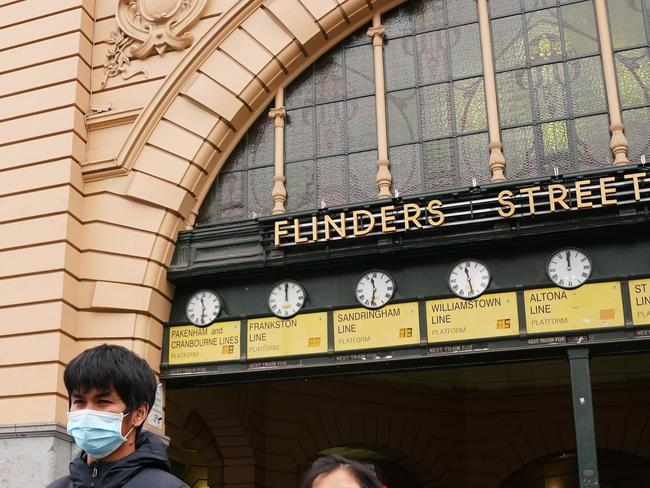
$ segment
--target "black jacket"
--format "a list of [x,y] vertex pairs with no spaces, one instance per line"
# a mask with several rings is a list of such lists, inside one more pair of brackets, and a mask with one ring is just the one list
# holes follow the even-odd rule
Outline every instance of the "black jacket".
[[170,467],[163,442],[156,436],[143,430],[138,435],[136,445],[136,451],[121,459],[110,463],[94,462],[87,465],[86,456],[83,452],[72,461],[69,466],[70,474],[50,484],[47,488],[116,488],[120,487],[129,488],[189,488],[187,485],[169,473]]

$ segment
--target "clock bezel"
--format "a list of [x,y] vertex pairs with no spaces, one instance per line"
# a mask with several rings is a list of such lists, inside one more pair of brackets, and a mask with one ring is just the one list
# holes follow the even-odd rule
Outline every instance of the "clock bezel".
[[[270,288],[267,294],[267,298],[266,303],[268,309],[272,315],[278,318],[283,319],[288,319],[293,317],[299,313],[304,307],[308,299],[308,295],[305,288],[299,281],[292,279],[281,279],[274,283]],[[278,315],[271,309],[270,302],[271,293],[275,287],[286,282],[290,282],[298,285],[302,291],[304,296],[303,302],[300,306],[297,311],[291,314],[292,315],[282,316]]]
[[[551,253],[547,259],[545,269],[546,275],[552,285],[564,289],[569,290],[576,289],[584,285],[591,277],[593,273],[593,269],[594,265],[593,261],[590,255],[581,248],[574,246],[566,246],[557,249]],[[559,253],[568,250],[574,250],[579,252],[583,254],[588,260],[590,265],[589,274],[583,281],[575,286],[568,287],[560,285],[553,280],[550,273],[550,267],[551,259]]]
[[[468,258],[470,257],[458,260],[450,267],[448,274],[447,280],[447,284],[448,288],[453,295],[458,298],[465,300],[471,300],[476,299],[483,295],[487,291],[491,284],[492,280],[492,274],[489,267],[481,260],[474,258]],[[451,277],[453,271],[459,264],[468,261],[475,262],[480,264],[487,270],[488,276],[488,280],[487,284],[483,290],[479,293],[475,295],[470,297],[466,297],[461,295],[454,291],[451,285]]]
[[[376,268],[372,268],[362,273],[357,279],[355,283],[354,292],[355,299],[359,305],[367,309],[374,310],[380,309],[388,304],[395,296],[397,289],[397,285],[396,281],[390,273],[382,269]],[[357,290],[359,283],[364,276],[374,272],[381,273],[386,275],[390,280],[392,284],[393,289],[390,296],[383,304],[376,306],[368,306],[361,302],[357,293]]]
[[[187,300],[185,307],[185,315],[188,321],[192,324],[198,327],[206,327],[210,325],[215,322],[223,310],[223,302],[221,298],[214,290],[205,288],[197,290],[190,295]],[[210,321],[205,324],[198,324],[193,321],[190,317],[188,312],[188,308],[193,298],[199,294],[206,292],[215,296],[218,304],[218,309],[216,314],[214,318]]]

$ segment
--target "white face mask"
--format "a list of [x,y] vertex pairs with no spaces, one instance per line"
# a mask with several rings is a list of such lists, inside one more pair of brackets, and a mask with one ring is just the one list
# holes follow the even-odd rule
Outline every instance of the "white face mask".
[[111,454],[119,448],[127,439],[133,428],[130,429],[126,436],[121,436],[123,418],[131,414],[105,412],[88,409],[78,410],[79,411],[68,412],[68,421],[67,432],[74,438],[76,443],[82,450],[90,455],[94,458],[101,459]]

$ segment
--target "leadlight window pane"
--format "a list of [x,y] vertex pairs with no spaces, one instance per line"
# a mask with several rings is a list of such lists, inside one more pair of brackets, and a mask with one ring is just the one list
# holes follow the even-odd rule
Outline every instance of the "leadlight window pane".
[[556,5],[556,0],[524,0],[524,6],[526,10],[531,10],[541,8],[548,7]]
[[422,192],[422,183],[420,145],[418,144],[394,147],[390,149],[389,155],[391,163],[391,173],[393,177],[393,191],[398,190],[400,194],[406,195],[418,193]]
[[492,17],[502,16],[520,12],[521,8],[521,4],[520,0],[490,0],[489,3],[490,13]]
[[516,71],[507,72],[497,74],[497,94],[499,105],[499,111],[501,126],[506,127],[532,123],[531,101],[530,97],[528,71],[526,70],[518,70]]
[[419,83],[431,83],[443,81],[447,81],[449,77],[449,67],[446,31],[435,31],[422,34],[416,36],[418,79]]
[[219,220],[224,221],[243,219],[247,217],[245,208],[246,200],[245,196],[246,178],[246,172],[240,171],[241,172],[225,173],[220,174],[216,182],[216,197],[215,202],[217,209]]
[[316,202],[318,207],[322,206],[332,206],[346,203],[348,201],[347,194],[347,181],[346,160],[345,156],[336,156],[333,157],[316,160],[317,195],[318,201]]
[[312,77],[313,69],[307,69],[286,88],[285,93],[285,108],[288,109],[313,105],[314,101],[314,78]]
[[449,25],[453,25],[477,21],[477,11],[476,0],[447,0],[447,13]]
[[375,105],[375,96],[370,97],[360,98],[347,101],[347,117],[348,149],[351,152],[373,149],[377,145]]
[[369,44],[351,48],[345,50],[346,83],[347,97],[354,97],[374,94],[375,90],[374,77],[374,72],[372,48]]
[[376,199],[378,192],[376,184],[377,164],[377,151],[368,151],[366,152],[349,154],[348,165],[349,197],[350,202],[358,202]]
[[446,83],[421,88],[419,97],[421,120],[422,139],[426,140],[453,135],[453,123],[450,88],[450,84]]
[[248,167],[254,167],[273,164],[274,160],[274,124],[272,119],[267,116],[262,116],[257,120],[249,130],[247,134],[248,139],[247,146],[249,151],[248,162]]
[[345,128],[346,117],[345,116],[345,102],[337,102],[328,104],[316,106],[316,155],[320,157],[338,154],[345,152],[346,147]]
[[231,154],[227,161],[224,165],[222,172],[233,171],[243,169],[247,167],[247,163],[248,151],[246,143],[247,137],[245,134],[244,136],[235,149]]
[[602,76],[602,67],[599,57],[592,57],[567,62],[567,67],[571,90],[571,101],[574,115],[579,115],[597,112],[606,110],[606,97],[604,89],[604,84]]
[[650,106],[645,108],[623,111],[622,117],[625,128],[625,134],[628,140],[629,146],[628,159],[633,163],[640,163],[640,155],[650,156],[650,130],[647,129],[650,127]]
[[[196,220],[197,224],[209,224],[219,220],[219,216],[217,206],[217,192],[214,185],[207,194],[202,204]],[[219,175],[215,181],[215,185],[216,185],[219,179],[223,175]]]
[[565,75],[562,64],[550,64],[536,67],[531,70],[532,74],[533,89],[535,100],[535,119],[540,120],[546,120],[567,117],[568,109]]
[[413,16],[413,3],[407,2],[399,8],[393,10],[383,15],[381,20],[384,27],[386,39],[390,39],[413,34],[414,27]]
[[639,105],[646,105],[650,104],[650,59],[647,48],[633,50],[614,53],[615,58],[617,78],[620,99],[622,108],[626,108]]
[[312,209],[318,206],[315,200],[316,193],[315,190],[316,185],[314,176],[314,163],[311,159],[307,161],[297,162],[286,165],[286,169],[287,211],[289,212]]
[[388,139],[391,146],[414,142],[418,140],[419,136],[418,125],[418,109],[417,98],[415,89],[411,89],[398,92],[388,93],[387,98]]
[[599,48],[594,10],[591,2],[584,2],[565,6],[561,8],[561,14],[564,36],[566,54],[568,58],[593,54],[599,53]]
[[449,30],[450,43],[451,47],[452,73],[454,78],[478,75],[482,73],[482,64],[480,42],[478,24],[472,24],[450,29]]
[[333,49],[326,53],[315,63],[314,74],[314,80],[316,88],[316,103],[323,103],[340,100],[344,97],[343,58],[343,53],[341,49]]
[[443,28],[445,25],[445,15],[444,0],[417,0],[414,4],[414,23],[416,32],[420,32]]
[[553,174],[553,169],[557,166],[560,172],[563,173],[571,171],[573,158],[571,153],[569,132],[566,120],[553,122],[542,124],[538,127],[538,136],[540,140],[541,164],[543,174]]
[[348,47],[363,45],[371,44],[372,40],[368,35],[367,37],[367,31],[371,24],[367,24],[361,28],[356,31],[345,39],[342,43],[343,46]]
[[314,151],[314,107],[287,111],[285,127],[285,157],[287,162],[305,159],[313,157]]
[[546,63],[561,60],[562,56],[562,45],[560,37],[559,25],[557,13],[557,9],[547,9],[526,14],[527,35],[528,39],[530,60],[532,64]]
[[575,119],[574,123],[576,134],[576,144],[579,169],[594,169],[606,166],[611,165],[611,162],[608,133],[608,118],[605,114],[594,116]]
[[384,48],[385,54],[384,58],[386,77],[386,90],[392,90],[415,86],[415,64],[414,49],[413,45],[414,41],[413,37],[404,37],[406,38],[388,39]]
[[535,150],[535,143],[534,130],[532,126],[525,126],[502,131],[503,151],[507,162],[506,169],[506,175],[509,180],[514,180],[527,178],[539,174],[539,169],[537,163],[537,156]]
[[274,167],[268,167],[250,170],[248,173],[248,191],[247,195],[248,205],[248,213],[247,217],[252,218],[253,215],[261,216],[270,215],[272,207],[271,190],[272,192]]
[[478,185],[490,182],[490,172],[488,166],[488,138],[486,133],[458,137],[457,141],[459,165],[461,169],[460,174],[460,186],[471,186],[475,178]]
[[523,33],[523,26],[522,22],[523,16],[518,15],[501,19],[497,19],[492,22],[493,53],[495,60],[495,66],[497,70],[516,68],[525,66],[526,60],[526,51]]
[[427,142],[422,143],[422,154],[425,192],[440,189],[450,188],[458,186],[457,165],[454,148],[454,139],[445,139]]
[[613,47],[615,49],[634,47],[647,44],[642,8],[641,0],[608,0],[608,10]]
[[485,103],[485,95],[483,83],[483,78],[473,78],[454,82],[453,87],[456,125],[456,129],[458,133],[465,133],[487,129],[487,123]]

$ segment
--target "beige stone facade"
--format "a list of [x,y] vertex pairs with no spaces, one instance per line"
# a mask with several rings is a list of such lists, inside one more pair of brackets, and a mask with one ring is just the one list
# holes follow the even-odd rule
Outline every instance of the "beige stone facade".
[[[178,231],[192,229],[200,207],[221,168],[246,131],[292,80],[342,39],[403,2],[399,0],[207,0],[198,17],[184,29],[194,37],[191,46],[121,63],[117,72],[106,76],[107,53],[116,46],[118,0],[0,0],[0,487],[39,486],[65,471],[71,448],[64,430],[68,400],[62,380],[63,367],[80,351],[104,342],[120,343],[144,357],[159,372],[164,322],[168,320],[175,292],[165,273],[174,253]],[[493,76],[485,88],[489,100],[490,145],[484,160],[495,181],[503,180],[503,165]],[[169,426],[160,434],[179,435],[185,429],[186,445],[200,452],[205,430],[185,409],[182,391],[168,400],[186,424]],[[256,487],[253,454],[243,451],[230,457],[240,459],[245,468],[232,468],[222,486]],[[626,161],[627,148],[618,105],[610,103],[612,147],[617,162]],[[379,162],[377,177],[379,196],[390,196],[389,165],[386,154]],[[612,57],[607,83],[611,102],[617,99]],[[225,429],[232,418],[224,414],[224,424],[212,417],[212,430]],[[514,466],[498,467],[500,477],[522,464],[512,461]],[[284,201],[281,187],[268,200]],[[324,448],[328,445],[320,434],[315,442]],[[18,470],[26,463],[43,469]],[[234,425],[232,438],[244,436]],[[281,474],[270,486],[282,486]],[[478,0],[485,13],[487,0]],[[291,400],[281,398],[278,409]],[[595,0],[603,16],[602,1]]]
[[[31,424],[64,425],[68,405],[61,374],[66,363],[83,349],[108,341],[125,345],[159,368],[163,321],[167,320],[174,291],[167,281],[165,267],[170,262],[178,230],[189,228],[206,192],[233,146],[274,96],[276,90],[298,74],[322,52],[369,19],[374,12],[385,10],[398,2],[354,0],[208,1],[197,23],[190,30],[196,40],[189,49],[130,62],[130,71],[146,70],[129,78],[111,77],[103,87],[106,54],[116,25],[117,0],[3,1],[0,5],[0,168],[2,175],[0,222],[1,267],[0,420],[6,439]],[[38,481],[52,475],[50,468]]]

